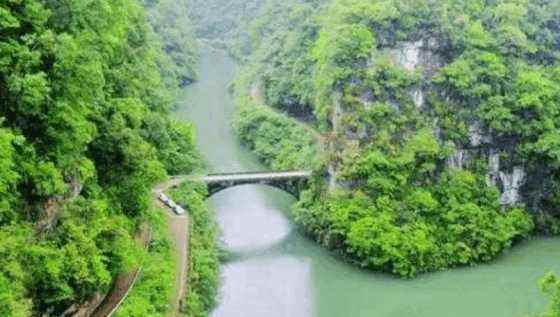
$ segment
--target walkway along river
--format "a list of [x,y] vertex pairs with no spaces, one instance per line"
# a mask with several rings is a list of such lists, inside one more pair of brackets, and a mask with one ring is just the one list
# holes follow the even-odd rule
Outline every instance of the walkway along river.
[[[212,317],[408,317],[520,317],[528,313],[542,311],[546,301],[539,292],[537,281],[547,271],[553,269],[560,273],[560,239],[537,239],[518,246],[491,264],[425,275],[412,280],[401,280],[388,275],[360,270],[341,261],[300,234],[290,218],[289,209],[294,199],[282,191],[262,186],[245,185],[229,189],[216,194],[209,200],[217,213],[217,220],[223,232],[223,245],[233,255],[222,267],[222,282],[218,307],[212,312]],[[199,146],[214,172],[265,170],[251,154],[239,145],[231,129],[231,119],[234,108],[232,99],[228,94],[227,86],[233,75],[236,64],[222,52],[204,48],[202,53],[200,80],[186,91],[184,107],[178,110],[176,116],[193,121],[197,125]]]

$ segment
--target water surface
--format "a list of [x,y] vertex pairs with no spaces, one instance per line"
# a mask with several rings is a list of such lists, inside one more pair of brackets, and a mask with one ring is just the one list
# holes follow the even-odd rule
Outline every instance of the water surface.
[[[547,271],[553,269],[560,273],[560,239],[536,239],[515,248],[490,265],[456,269],[422,276],[413,280],[401,280],[388,275],[360,270],[343,262],[301,235],[290,220],[289,209],[294,200],[287,194],[272,188],[251,185],[233,188],[214,195],[210,200],[217,213],[217,220],[223,232],[223,243],[232,256],[222,267],[222,282],[218,307],[212,313],[213,317],[401,317],[409,316],[430,317],[520,317],[529,313],[541,311],[546,303],[538,289],[537,281]],[[234,74],[236,64],[222,52],[204,48],[200,68],[200,80],[186,91],[184,106],[177,111],[177,116],[193,121],[197,127],[199,147],[213,171],[256,171],[264,169],[250,153],[239,145],[231,129],[231,119],[234,106],[227,87]]]

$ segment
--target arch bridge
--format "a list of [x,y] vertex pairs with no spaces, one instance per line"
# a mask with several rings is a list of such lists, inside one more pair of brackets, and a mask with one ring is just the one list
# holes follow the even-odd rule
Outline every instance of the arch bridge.
[[206,184],[208,189],[208,195],[211,196],[218,192],[232,187],[251,184],[266,185],[283,190],[297,197],[302,187],[312,176],[312,171],[304,170],[296,171],[250,172],[228,173],[223,173],[211,174],[203,176],[184,176],[176,177],[171,180],[171,187],[176,187],[186,181],[200,181]]

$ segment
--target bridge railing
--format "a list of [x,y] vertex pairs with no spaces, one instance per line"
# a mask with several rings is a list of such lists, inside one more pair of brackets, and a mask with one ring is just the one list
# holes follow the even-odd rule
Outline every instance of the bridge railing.
[[293,173],[307,173],[311,174],[311,171],[303,170],[291,170],[275,171],[273,170],[271,171],[248,172],[243,172],[223,173],[215,173],[207,174],[206,177],[225,176],[246,175],[253,175],[268,174],[272,174]]

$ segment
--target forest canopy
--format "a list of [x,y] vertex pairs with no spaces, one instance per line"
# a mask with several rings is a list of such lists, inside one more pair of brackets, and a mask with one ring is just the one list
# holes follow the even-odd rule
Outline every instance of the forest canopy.
[[[173,101],[173,91],[181,82],[194,78],[192,54],[184,44],[190,40],[185,34],[169,32],[169,25],[148,22],[144,5],[137,0],[99,1],[20,0],[0,2],[0,316],[59,316],[72,306],[84,303],[97,293],[106,293],[116,275],[129,270],[140,262],[144,251],[133,241],[138,227],[146,221],[152,186],[169,174],[190,172],[197,163],[192,126],[169,119],[168,113]],[[161,28],[170,36],[161,43],[154,34]],[[150,20],[163,21],[156,11],[150,10]],[[157,1],[149,1],[151,6],[166,5]]]

